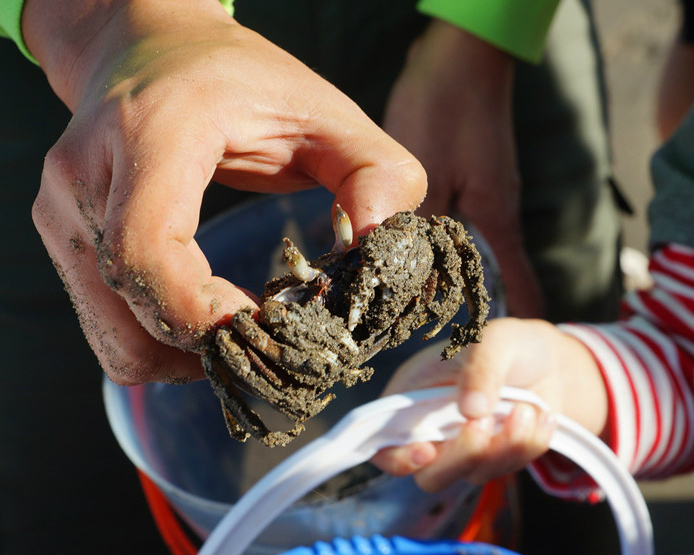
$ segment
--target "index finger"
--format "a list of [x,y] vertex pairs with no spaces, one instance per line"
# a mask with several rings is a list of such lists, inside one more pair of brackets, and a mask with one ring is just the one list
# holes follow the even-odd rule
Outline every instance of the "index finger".
[[[189,350],[201,351],[209,329],[243,306],[255,306],[254,302],[242,291],[220,277],[213,276],[210,266],[194,238],[198,225],[202,197],[220,156],[220,147],[190,136],[168,141],[166,152],[149,153],[135,149],[133,153],[123,150],[115,152],[111,194],[106,209],[102,239],[97,248],[99,269],[104,280],[125,299],[138,320],[150,333],[165,343]],[[159,145],[157,140],[148,141],[146,129],[138,139],[142,144]]]

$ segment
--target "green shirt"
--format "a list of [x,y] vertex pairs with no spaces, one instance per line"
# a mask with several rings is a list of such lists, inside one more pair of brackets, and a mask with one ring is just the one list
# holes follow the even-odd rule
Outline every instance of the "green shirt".
[[[420,12],[446,21],[462,28],[474,35],[525,61],[538,62],[541,57],[549,27],[559,0],[420,0],[417,7]],[[10,37],[25,55],[33,60],[23,40],[21,29],[21,16],[24,0],[0,0],[0,36]],[[233,0],[220,0],[230,14],[233,14]]]
[[21,29],[21,16],[24,0],[2,0],[0,3],[0,35],[12,39],[26,56],[33,60],[23,40]]
[[520,59],[534,63],[539,62],[542,55],[548,31],[559,0],[420,0],[417,6],[419,11],[429,16],[444,20],[461,28]]

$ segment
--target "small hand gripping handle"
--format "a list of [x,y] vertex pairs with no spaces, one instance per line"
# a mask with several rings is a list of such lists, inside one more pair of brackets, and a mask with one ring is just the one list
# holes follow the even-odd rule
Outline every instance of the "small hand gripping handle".
[[[352,410],[326,434],[295,453],[262,478],[234,506],[214,530],[200,551],[200,555],[241,555],[263,529],[286,508],[321,483],[342,471],[368,460],[381,448],[423,441],[441,441],[453,437],[464,420],[457,407],[454,387],[439,387],[385,397]],[[570,459],[588,473],[603,490],[613,513],[620,536],[622,555],[654,555],[651,521],[646,504],[633,478],[607,446],[587,430],[562,415],[557,415],[558,427],[550,443],[550,448]],[[508,416],[514,403],[520,401],[533,404],[545,410],[546,406],[539,397],[525,390],[505,387],[494,414],[500,417]]]

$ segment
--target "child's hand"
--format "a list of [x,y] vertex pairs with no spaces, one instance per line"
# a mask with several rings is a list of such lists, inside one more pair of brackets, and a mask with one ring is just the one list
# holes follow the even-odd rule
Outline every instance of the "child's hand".
[[[386,394],[447,384],[458,384],[460,411],[470,420],[461,427],[459,437],[443,443],[423,443],[383,450],[372,461],[385,471],[398,475],[414,473],[418,484],[425,490],[437,491],[461,478],[478,485],[496,477],[517,471],[545,452],[556,426],[554,415],[520,402],[496,430],[493,414],[501,386],[507,385],[529,389],[544,399],[555,412],[562,412],[574,418],[596,433],[600,433],[606,419],[607,403],[602,379],[589,352],[581,343],[545,321],[506,318],[492,321],[485,330],[482,343],[470,346],[453,360],[444,362],[439,359],[440,346],[434,346],[421,352],[400,367],[385,390]],[[586,399],[585,395],[592,395],[589,407],[580,401]]]

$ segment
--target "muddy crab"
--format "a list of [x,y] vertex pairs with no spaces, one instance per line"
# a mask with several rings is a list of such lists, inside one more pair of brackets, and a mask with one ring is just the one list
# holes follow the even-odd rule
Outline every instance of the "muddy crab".
[[[229,431],[234,438],[244,441],[251,436],[270,446],[285,444],[304,429],[303,422],[323,409],[335,396],[326,390],[342,381],[347,387],[370,378],[374,370],[363,365],[378,351],[399,345],[409,337],[412,331],[429,322],[435,322],[424,338],[432,338],[450,321],[464,302],[468,305],[469,319],[464,326],[453,325],[450,343],[441,356],[448,359],[470,341],[478,341],[488,313],[488,296],[483,284],[481,259],[463,225],[445,216],[425,219],[406,211],[393,215],[367,235],[354,242],[348,216],[338,206],[334,222],[336,241],[332,251],[309,263],[287,237],[283,254],[291,273],[268,281],[256,315],[251,308],[239,310],[228,323],[217,330],[212,344],[202,356],[205,372],[221,402]],[[290,431],[270,431],[244,398],[244,392],[263,400],[295,422]]]

